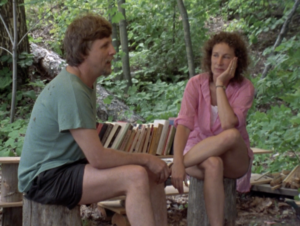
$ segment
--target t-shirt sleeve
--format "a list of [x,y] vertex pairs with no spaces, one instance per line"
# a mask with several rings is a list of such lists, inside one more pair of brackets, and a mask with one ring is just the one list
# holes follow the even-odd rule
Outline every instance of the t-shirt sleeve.
[[64,94],[58,100],[58,119],[59,131],[61,132],[72,129],[84,128],[87,129],[95,129],[96,124],[95,107],[95,103],[93,103],[94,99],[93,97],[93,93],[88,90],[82,89],[75,86],[74,88],[72,85],[71,89],[66,90]]
[[174,124],[176,126],[180,124],[185,126],[191,130],[195,129],[194,128],[194,123],[195,115],[197,115],[198,103],[198,92],[197,87],[196,87],[198,83],[192,78],[188,82],[185,89],[182,100],[181,105],[181,107],[178,116],[175,121]]
[[241,86],[235,97],[233,102],[231,104],[232,107],[234,112],[238,119],[238,123],[237,128],[241,127],[246,126],[246,121],[247,113],[250,108],[252,105],[253,100],[254,96],[254,87],[250,81],[246,81],[248,82]]

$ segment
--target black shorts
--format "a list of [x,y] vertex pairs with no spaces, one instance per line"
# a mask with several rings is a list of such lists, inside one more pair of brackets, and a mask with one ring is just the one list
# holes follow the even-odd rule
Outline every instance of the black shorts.
[[26,191],[25,197],[36,202],[44,204],[51,204],[67,206],[70,209],[74,208],[79,202],[81,198],[82,194],[83,177],[85,165],[87,164],[87,160],[83,159],[78,161],[45,171],[41,173],[35,178],[31,187],[27,193]]

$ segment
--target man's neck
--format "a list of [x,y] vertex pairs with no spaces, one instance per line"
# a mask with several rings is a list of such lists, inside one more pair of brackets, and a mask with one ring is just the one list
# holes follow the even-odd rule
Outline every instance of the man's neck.
[[88,86],[88,87],[93,88],[93,85],[97,78],[95,76],[95,78],[90,75],[88,74],[90,73],[84,73],[86,72],[81,65],[77,66],[69,66],[69,64],[66,68],[67,71],[72,74],[76,75],[82,82]]

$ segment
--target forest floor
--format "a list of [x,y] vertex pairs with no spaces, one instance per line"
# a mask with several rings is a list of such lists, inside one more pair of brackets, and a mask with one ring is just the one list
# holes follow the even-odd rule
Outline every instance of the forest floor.
[[[237,205],[236,203],[237,211],[236,226],[300,226],[300,222],[297,218],[295,210],[281,199],[277,197],[260,197],[249,192],[248,194],[238,194],[237,197]],[[168,226],[187,226],[187,215],[188,195],[177,195],[168,197],[167,198],[168,222]],[[104,220],[97,208],[93,208],[85,206],[82,206],[81,211],[84,226],[113,226],[108,220]]]

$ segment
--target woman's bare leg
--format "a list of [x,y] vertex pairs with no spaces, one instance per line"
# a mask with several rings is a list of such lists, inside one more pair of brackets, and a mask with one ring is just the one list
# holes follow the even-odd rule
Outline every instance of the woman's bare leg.
[[249,163],[249,159],[246,145],[238,130],[234,129],[229,129],[215,136],[210,137],[200,142],[193,147],[184,157],[184,164],[186,168],[191,166],[198,165],[203,162],[210,157],[216,156],[220,157],[225,161],[223,166],[227,169],[225,172],[224,176],[231,178],[238,178],[246,173],[248,169]]
[[204,180],[204,189],[205,205],[207,213],[211,226],[219,226],[223,225],[224,217],[224,196],[223,177],[234,178],[238,178],[242,176],[247,172],[250,162],[247,151],[246,145],[239,132],[235,129],[231,129],[223,132],[216,136],[208,138],[200,142],[191,149],[184,157],[184,163],[187,168],[186,169],[187,174],[196,178]]
[[204,181],[204,190],[205,206],[209,221],[211,226],[222,226],[224,221],[224,199],[223,176],[223,163],[220,157],[210,157],[202,163],[197,166],[194,166],[186,169],[186,172],[191,176]]

